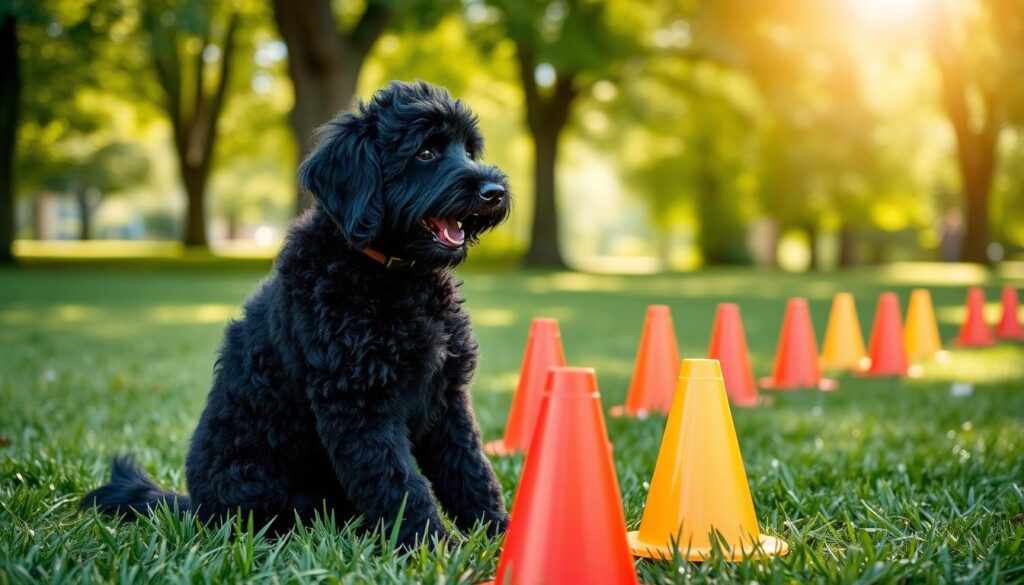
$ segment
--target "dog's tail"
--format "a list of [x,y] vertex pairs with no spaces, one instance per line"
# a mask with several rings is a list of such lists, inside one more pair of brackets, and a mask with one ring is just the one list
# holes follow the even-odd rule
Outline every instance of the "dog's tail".
[[192,507],[188,496],[169,491],[159,487],[139,468],[130,456],[120,456],[113,459],[110,482],[86,494],[80,503],[80,509],[96,508],[103,513],[123,517],[130,520],[135,518],[133,511],[147,515],[161,503],[165,503],[170,507],[184,512]]

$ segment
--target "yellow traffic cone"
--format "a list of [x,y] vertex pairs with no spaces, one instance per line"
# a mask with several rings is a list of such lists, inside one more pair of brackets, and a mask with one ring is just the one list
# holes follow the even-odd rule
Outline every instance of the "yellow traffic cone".
[[719,362],[712,359],[684,359],[639,530],[626,535],[634,555],[651,558],[671,559],[676,548],[684,560],[701,561],[711,556],[714,542],[719,543],[730,561],[746,557],[785,555],[790,548],[782,540],[760,533],[735,431]]
[[911,294],[904,332],[904,340],[907,356],[912,361],[931,361],[942,351],[939,331],[929,290],[923,289],[914,289]]
[[852,371],[862,368],[866,359],[866,355],[863,337],[854,301],[853,294],[846,292],[839,292],[834,297],[824,340],[821,361],[821,367],[826,370],[845,371]]

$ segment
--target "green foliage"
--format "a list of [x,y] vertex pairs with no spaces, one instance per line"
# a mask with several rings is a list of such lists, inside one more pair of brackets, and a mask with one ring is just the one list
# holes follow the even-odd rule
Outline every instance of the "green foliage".
[[[162,509],[152,518],[126,523],[76,511],[76,500],[106,477],[110,456],[131,450],[160,483],[183,490],[183,460],[188,438],[203,404],[223,326],[266,269],[220,261],[208,267],[150,266],[142,272],[82,265],[0,272],[0,457],[0,580],[14,582],[202,582],[479,583],[493,574],[501,542],[475,531],[447,550],[432,545],[396,554],[384,530],[365,535],[329,516],[276,540],[241,519],[219,526],[200,526],[193,517]],[[713,582],[1016,582],[1024,577],[1024,496],[1018,482],[1024,471],[1018,448],[1024,440],[1023,347],[1005,345],[985,350],[954,350],[951,365],[928,367],[924,380],[908,381],[844,378],[837,393],[787,392],[771,394],[773,405],[733,413],[762,530],[785,538],[793,547],[790,556],[763,562],[637,562],[639,578],[644,583]],[[757,373],[768,371],[786,296],[796,289],[808,293],[819,337],[826,321],[829,295],[838,290],[854,291],[866,325],[876,293],[895,289],[905,302],[911,276],[929,280],[944,340],[954,336],[965,285],[985,284],[992,299],[998,283],[908,273],[901,271],[864,271],[828,278],[719,270],[684,276],[613,277],[562,273],[466,273],[465,292],[483,352],[473,398],[485,438],[498,437],[504,424],[531,315],[558,316],[570,363],[597,366],[604,406],[622,401],[647,303],[668,303],[676,316],[682,356],[702,356],[717,301],[740,302]],[[642,421],[607,418],[628,526],[638,526],[664,423],[656,417]],[[523,460],[515,458],[495,462],[509,506]],[[951,396],[952,381],[975,383],[970,396]],[[594,315],[621,315],[623,319],[597,319]]]
[[[561,222],[599,223],[597,216],[617,218],[601,242],[634,233],[664,242],[691,232],[707,263],[745,261],[744,227],[755,218],[769,217],[785,228],[846,230],[882,241],[885,232],[919,232],[924,243],[947,208],[963,206],[962,185],[930,31],[940,7],[946,9],[949,47],[961,58],[967,126],[978,132],[988,118],[999,129],[990,222],[997,238],[1011,247],[1024,245],[1024,236],[1013,212],[1019,207],[1018,136],[1024,117],[1024,11],[1016,0],[945,1],[687,0],[481,0],[430,2],[407,0],[333,3],[337,29],[353,36],[368,8],[388,14],[379,42],[373,43],[356,92],[364,97],[391,78],[421,78],[444,84],[478,110],[491,143],[491,160],[511,171],[519,210],[501,236],[509,249],[525,248],[534,196],[529,137],[561,132],[558,166],[561,211],[574,199],[563,195],[594,168],[611,164],[613,181],[599,201],[639,202],[646,214],[601,208]],[[132,0],[7,0],[0,10],[16,13],[24,84],[16,163],[17,192],[25,197],[75,181],[104,148],[129,145],[150,162],[151,171],[129,190],[131,209],[142,216],[176,211],[182,188],[174,153],[183,123],[167,121],[167,95],[154,64],[177,71],[178,112],[185,121],[202,109],[194,98],[199,80],[214,86],[230,14],[240,17],[224,108],[213,132],[218,141],[210,162],[209,209],[217,218],[284,227],[293,209],[295,139],[288,125],[294,92],[270,1]],[[865,11],[895,12],[904,4],[916,6],[902,21],[869,22]]]

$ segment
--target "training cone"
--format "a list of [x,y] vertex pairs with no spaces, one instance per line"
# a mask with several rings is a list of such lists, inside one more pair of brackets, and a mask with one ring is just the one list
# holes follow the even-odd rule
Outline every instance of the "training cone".
[[909,366],[906,353],[898,299],[895,293],[888,292],[879,296],[869,347],[869,355],[870,365],[860,373],[867,376],[907,376]]
[[911,292],[904,333],[904,344],[907,356],[910,361],[931,361],[942,351],[939,331],[929,290],[923,289],[916,289]]
[[653,412],[668,413],[671,405],[678,375],[679,359],[679,352],[669,307],[664,305],[653,305],[648,307],[632,377],[625,404],[611,409],[612,416],[624,416],[643,417]]
[[760,533],[727,398],[719,361],[710,359],[688,359],[683,361],[676,394],[664,433],[639,530],[626,535],[634,555],[651,558],[671,559],[677,548],[682,558],[697,561],[708,559],[713,551],[713,534],[730,561],[746,557],[783,555],[789,552],[788,545],[779,539]]
[[817,345],[807,302],[804,298],[793,298],[788,302],[780,335],[772,377],[761,379],[761,386],[768,389],[787,390],[806,388],[818,388],[824,390],[835,389],[836,381],[822,377],[819,365]]
[[536,318],[532,321],[518,381],[503,439],[487,442],[484,447],[485,452],[492,455],[504,456],[527,451],[535,428],[548,371],[550,367],[564,366],[566,362],[557,321],[549,318]]
[[731,303],[720,303],[717,308],[716,315],[707,357],[720,361],[727,393],[732,403],[738,406],[748,407],[758,405],[758,393],[749,358],[749,353],[738,305]]
[[976,347],[989,346],[994,344],[992,332],[985,320],[984,314],[985,298],[983,290],[978,287],[971,287],[968,292],[966,307],[967,313],[966,317],[960,328],[956,344],[962,347]]
[[626,539],[621,496],[608,444],[595,375],[593,369],[561,367],[551,369],[548,392],[513,505],[509,527],[493,583],[519,585],[593,583],[610,584],[637,584],[636,574]]
[[1024,329],[1019,318],[1018,301],[1018,297],[1016,289],[1009,285],[1005,285],[1002,291],[1002,314],[1001,319],[996,328],[996,336],[1002,339],[1017,340],[1024,340]]
[[821,367],[826,370],[843,371],[851,371],[859,369],[864,366],[866,355],[864,343],[853,295],[847,292],[840,292],[834,296],[822,349],[821,362]]

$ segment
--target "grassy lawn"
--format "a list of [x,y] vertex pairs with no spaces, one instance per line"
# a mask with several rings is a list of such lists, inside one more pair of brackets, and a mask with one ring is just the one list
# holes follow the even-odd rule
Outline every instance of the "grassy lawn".
[[[476,583],[492,576],[500,543],[474,533],[452,551],[392,552],[386,534],[365,536],[327,520],[278,540],[265,539],[240,524],[203,528],[167,513],[130,525],[76,511],[80,495],[106,478],[110,456],[128,449],[160,483],[184,490],[183,460],[190,433],[203,406],[223,325],[262,275],[257,266],[233,270],[161,267],[143,271],[80,264],[0,271],[0,582],[166,581],[195,582],[279,581]],[[1024,346],[1003,345],[985,350],[953,352],[951,363],[927,368],[925,379],[912,381],[843,378],[838,393],[780,393],[768,407],[733,412],[762,531],[783,536],[794,549],[787,558],[737,563],[637,562],[643,582],[718,581],[769,582],[1024,581]],[[879,291],[896,290],[905,306],[910,288],[921,283],[932,290],[944,339],[954,337],[966,284],[985,284],[990,302],[996,300],[999,282],[973,270],[906,265],[878,271],[803,276],[751,271],[716,271],[680,276],[623,277],[574,274],[467,272],[464,289],[483,352],[474,399],[486,439],[502,432],[531,316],[558,317],[570,363],[596,367],[605,406],[622,402],[646,304],[671,305],[683,356],[703,357],[717,301],[740,302],[757,374],[769,371],[786,297],[808,296],[820,341],[832,293],[852,290],[867,334]],[[664,422],[607,419],[629,528],[638,525]],[[496,461],[509,504],[521,466],[521,459]],[[970,382],[974,391],[950,393],[953,382]]]

